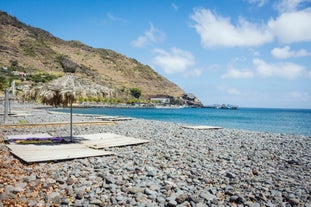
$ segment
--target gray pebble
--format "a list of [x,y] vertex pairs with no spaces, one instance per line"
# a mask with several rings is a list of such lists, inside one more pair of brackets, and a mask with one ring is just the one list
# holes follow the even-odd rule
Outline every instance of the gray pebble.
[[[245,131],[231,129],[209,130],[199,130],[185,129],[179,124],[138,119],[102,126],[96,125],[74,126],[74,134],[88,134],[108,132],[151,141],[141,145],[108,148],[117,156],[109,156],[85,158],[58,162],[42,163],[32,166],[25,166],[25,175],[17,182],[11,185],[0,184],[0,188],[5,189],[0,195],[1,199],[11,198],[15,199],[19,193],[29,192],[33,191],[40,185],[46,189],[56,187],[53,192],[39,192],[40,197],[46,200],[27,199],[29,206],[43,206],[50,205],[48,201],[59,205],[86,206],[98,205],[107,206],[222,206],[229,206],[233,203],[242,206],[258,207],[263,204],[268,207],[281,206],[310,206],[311,176],[310,170],[311,148],[310,137],[262,132]],[[8,122],[15,122],[22,118],[29,123],[36,123],[39,119],[43,122],[69,121],[68,114],[54,114],[39,110],[30,110],[31,116],[19,117],[9,117]],[[3,132],[3,136],[18,134],[47,132],[54,136],[62,136],[70,134],[68,126],[43,127],[7,129]],[[95,116],[79,115],[73,114],[74,121],[95,121],[99,119]],[[9,156],[3,166],[7,167],[9,161],[16,158]],[[11,180],[19,178],[12,176]]]

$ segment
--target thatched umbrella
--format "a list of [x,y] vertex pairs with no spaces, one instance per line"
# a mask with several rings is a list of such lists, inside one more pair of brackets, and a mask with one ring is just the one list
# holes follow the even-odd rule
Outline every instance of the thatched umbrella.
[[73,138],[72,133],[72,105],[75,100],[80,97],[111,97],[113,90],[101,85],[92,82],[83,78],[71,75],[67,75],[60,78],[54,80],[45,84],[40,85],[33,88],[23,95],[33,99],[40,98],[42,103],[54,106],[54,107],[61,106],[65,107],[70,105],[70,134],[71,142]]

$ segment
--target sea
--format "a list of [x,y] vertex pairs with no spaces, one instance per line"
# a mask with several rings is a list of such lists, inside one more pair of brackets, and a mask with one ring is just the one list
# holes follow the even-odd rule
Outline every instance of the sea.
[[[74,108],[72,113],[85,114],[93,114],[113,116],[118,116],[138,118],[171,122],[192,125],[209,125],[222,127],[226,128],[248,130],[264,132],[284,133],[289,134],[303,135],[311,137],[311,109],[292,109],[258,108],[240,108],[236,110],[205,108],[107,108],[98,107],[94,108]],[[69,112],[68,108],[63,109],[58,109],[58,111]]]

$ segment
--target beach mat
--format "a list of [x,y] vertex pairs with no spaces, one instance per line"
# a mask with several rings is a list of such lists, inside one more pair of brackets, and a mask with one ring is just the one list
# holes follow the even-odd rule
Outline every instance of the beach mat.
[[191,129],[207,130],[218,129],[222,129],[222,127],[215,126],[199,125],[183,125],[182,128]]
[[22,140],[30,138],[38,139],[43,138],[52,138],[52,136],[50,134],[46,133],[39,133],[35,134],[25,134],[13,135],[9,135],[5,137],[6,142],[7,141],[16,140]]
[[58,143],[66,141],[63,138],[59,137],[54,137],[47,133],[41,133],[39,134],[30,134],[14,135],[10,135],[5,138],[5,142],[9,143],[28,144],[41,144],[54,143]]

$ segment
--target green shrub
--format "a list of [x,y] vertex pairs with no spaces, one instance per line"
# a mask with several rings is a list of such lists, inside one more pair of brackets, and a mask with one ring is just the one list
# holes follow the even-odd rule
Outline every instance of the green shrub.
[[142,94],[140,89],[138,88],[131,88],[130,91],[131,95],[135,98],[139,99],[139,98],[141,95]]

